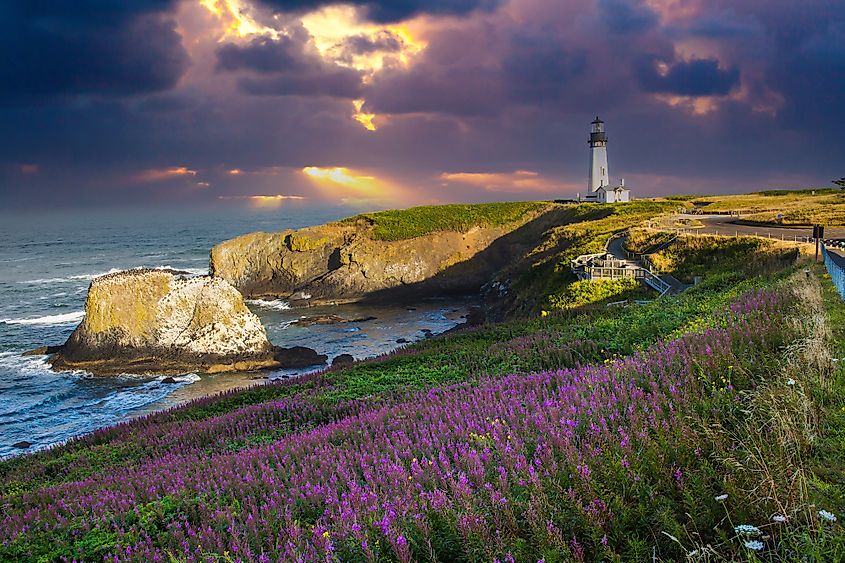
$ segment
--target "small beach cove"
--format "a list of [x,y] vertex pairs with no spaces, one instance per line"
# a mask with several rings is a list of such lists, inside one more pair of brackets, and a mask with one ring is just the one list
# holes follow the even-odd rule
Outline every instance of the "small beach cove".
[[[216,207],[200,210],[163,209],[117,210],[110,214],[95,214],[80,210],[45,217],[9,216],[2,221],[0,247],[0,395],[4,399],[0,414],[0,457],[35,451],[97,429],[207,395],[325,368],[321,366],[303,369],[212,375],[184,374],[167,381],[165,377],[129,375],[96,378],[82,372],[53,373],[42,356],[22,357],[21,353],[46,344],[61,345],[82,318],[87,288],[94,277],[119,270],[140,267],[181,269],[197,276],[206,272],[210,247],[220,241],[258,228],[269,231],[323,223],[349,214],[349,209],[263,209]],[[447,330],[463,322],[471,300],[457,299],[396,306],[353,304],[290,309],[284,301],[248,301],[248,307],[260,317],[274,345],[311,347],[332,359],[339,354],[350,354],[358,359],[380,355],[402,346],[397,340],[416,341]],[[301,317],[324,317],[320,323],[298,323]],[[353,320],[374,317],[360,322],[327,322],[336,319]],[[13,447],[18,442],[30,442],[26,450]]]

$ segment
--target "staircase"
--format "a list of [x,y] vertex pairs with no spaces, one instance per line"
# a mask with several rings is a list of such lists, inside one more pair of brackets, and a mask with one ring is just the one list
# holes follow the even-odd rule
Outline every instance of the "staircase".
[[[624,248],[625,235],[612,238],[608,241],[605,253],[582,255],[572,260],[571,267],[574,274],[581,280],[631,278],[639,280],[657,291],[662,295],[669,293],[679,293],[689,287],[670,275],[658,271],[651,262],[646,254],[638,255],[627,252]],[[665,247],[672,241],[668,241],[659,246]]]

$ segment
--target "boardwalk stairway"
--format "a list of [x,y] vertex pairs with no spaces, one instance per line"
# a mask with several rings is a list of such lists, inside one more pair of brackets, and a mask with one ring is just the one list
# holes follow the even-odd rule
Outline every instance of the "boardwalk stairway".
[[[679,293],[689,287],[670,275],[658,271],[654,266],[646,254],[638,255],[630,253],[624,249],[625,236],[611,238],[608,242],[605,252],[578,256],[571,263],[573,273],[581,280],[631,278],[639,280],[657,291],[662,295],[668,293]],[[670,241],[660,246],[668,245]]]

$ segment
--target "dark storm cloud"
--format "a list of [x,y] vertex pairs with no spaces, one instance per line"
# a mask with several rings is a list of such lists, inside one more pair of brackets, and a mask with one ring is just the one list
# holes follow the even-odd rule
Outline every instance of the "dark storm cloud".
[[326,96],[342,98],[358,98],[362,88],[362,76],[360,72],[324,60],[308,42],[309,36],[300,33],[289,36],[283,35],[278,38],[257,38],[244,45],[234,44],[223,45],[217,52],[217,70],[227,72],[246,71],[259,75],[242,77],[237,81],[241,91],[249,95],[304,96]]
[[613,33],[630,34],[639,33],[653,28],[658,22],[658,16],[649,8],[643,5],[637,0],[599,0],[598,7],[601,20],[609,31]]
[[695,36],[717,39],[744,39],[761,37],[765,30],[762,24],[752,17],[739,17],[734,14],[721,14],[719,15],[707,15],[693,21],[686,31]]
[[511,39],[509,48],[503,59],[503,78],[508,86],[510,99],[522,103],[538,103],[545,104],[558,102],[566,96],[567,92],[577,88],[578,81],[584,79],[588,68],[588,52],[584,49],[570,49],[565,47],[554,37],[546,37],[523,33],[518,33]]
[[355,35],[344,40],[341,46],[343,51],[350,54],[361,55],[379,52],[395,53],[401,50],[404,44],[401,37],[388,30],[382,30],[373,36],[363,35]]
[[738,86],[740,79],[740,72],[738,68],[732,67],[723,70],[719,68],[719,61],[715,59],[697,59],[675,62],[668,65],[668,69],[664,75],[658,71],[658,59],[648,56],[643,58],[637,66],[637,75],[640,83],[646,91],[684,96],[702,96],[725,95]]
[[244,78],[238,82],[241,91],[253,95],[294,96],[324,96],[353,99],[358,98],[361,94],[362,87],[360,73],[350,69],[338,68],[333,70],[311,74],[292,74],[274,77]]
[[780,64],[772,68],[768,74],[769,84],[777,87],[785,99],[785,106],[779,117],[790,128],[810,128],[822,133],[827,133],[836,138],[842,138],[841,126],[845,121],[845,38],[845,17],[839,21],[831,21],[825,29],[809,36],[787,52],[781,54]]
[[[845,141],[839,129],[845,120],[845,14],[829,0],[807,0],[801,6],[790,0],[686,0],[682,13],[672,12],[675,3],[657,3],[660,15],[635,0],[508,0],[506,10],[489,10],[496,2],[353,2],[377,21],[394,21],[420,13],[435,14],[408,27],[425,49],[403,63],[390,58],[401,39],[388,32],[343,38],[322,57],[307,31],[292,17],[271,18],[266,8],[299,12],[331,2],[261,0],[260,24],[293,26],[276,39],[228,36],[219,44],[226,22],[192,0],[176,6],[168,1],[89,0],[82,2],[0,2],[0,85],[0,202],[89,202],[157,199],[199,200],[255,192],[300,194],[308,179],[294,191],[274,169],[283,168],[298,178],[302,166],[346,166],[420,187],[420,194],[431,198],[475,200],[493,196],[482,191],[439,188],[440,173],[534,171],[563,182],[586,183],[587,127],[597,112],[607,121],[612,177],[625,176],[639,197],[664,189],[718,192],[749,188],[804,186],[841,176]],[[361,73],[346,66],[371,53],[386,53],[386,65],[363,82]],[[186,167],[198,174],[140,185],[139,172]],[[376,114],[377,131],[367,131],[353,119],[353,99],[365,98],[364,112]],[[700,96],[714,96],[712,109],[694,112]],[[183,32],[193,60],[187,62],[177,30]],[[437,14],[468,14],[472,17],[438,18]]]
[[[352,0],[344,3],[351,4],[365,8],[369,20],[380,23],[390,23],[400,21],[422,13],[436,15],[464,15],[476,10],[492,10],[499,6],[502,0]],[[260,0],[265,5],[284,12],[304,12],[330,5],[338,4],[337,0]]]
[[188,60],[174,21],[162,12],[172,7],[173,2],[158,0],[127,2],[113,2],[105,0],[88,0],[76,2],[53,2],[45,0],[22,0],[0,6],[0,52],[6,53],[0,60],[0,96],[7,99],[20,100],[82,94],[129,95],[164,90],[173,87],[187,67]]
[[217,65],[217,70],[232,71],[246,69],[261,73],[267,73],[293,71],[299,71],[315,65],[322,64],[318,54],[306,52],[306,44],[304,40],[282,35],[277,39],[266,37],[261,37],[254,39],[246,45],[228,44],[221,46],[217,53],[218,60]]

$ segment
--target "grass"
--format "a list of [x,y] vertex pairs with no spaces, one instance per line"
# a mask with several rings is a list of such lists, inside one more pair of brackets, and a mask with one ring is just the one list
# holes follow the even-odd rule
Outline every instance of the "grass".
[[629,231],[625,241],[625,249],[636,254],[644,254],[650,252],[660,245],[665,244],[675,238],[675,234],[670,232],[644,228],[632,228]]
[[609,237],[663,214],[674,212],[678,207],[677,203],[661,200],[642,200],[623,204],[594,204],[562,207],[556,224],[547,230],[533,249],[499,276],[502,280],[510,280],[509,315],[534,315],[543,310],[560,309],[570,291],[568,286],[576,280],[570,269],[570,261],[581,254],[590,254],[602,251]]
[[730,272],[735,272],[746,275],[761,274],[782,269],[783,264],[794,262],[800,253],[796,246],[775,241],[753,237],[744,237],[734,238],[715,236],[680,235],[677,239],[665,248],[648,256],[652,263],[659,271],[671,273],[685,283],[693,283],[695,277]]
[[[7,532],[20,525],[20,515],[31,506],[32,529],[0,541],[0,560],[100,559],[111,554],[143,560],[162,547],[186,559],[182,545],[194,545],[212,559],[257,558],[257,547],[281,558],[285,540],[307,559],[328,555],[327,538],[340,560],[503,560],[509,552],[516,561],[643,560],[657,553],[659,560],[760,560],[733,528],[740,523],[759,526],[766,560],[791,559],[795,553],[811,553],[819,560],[835,560],[842,555],[841,526],[820,521],[817,510],[841,507],[841,474],[829,473],[822,479],[806,469],[841,454],[834,436],[843,421],[830,417],[843,405],[822,359],[830,344],[827,316],[842,319],[841,305],[818,297],[819,284],[800,270],[753,277],[722,272],[684,294],[625,309],[589,307],[475,329],[425,341],[383,359],[287,383],[222,395],[112,428],[54,450],[0,464]],[[411,520],[381,520],[393,496],[350,514],[374,551],[344,535],[345,523],[328,518],[339,501],[323,502],[323,491],[345,482],[315,474],[309,451],[325,472],[350,461],[347,445],[386,436],[408,456],[404,461],[386,454],[383,469],[355,479],[356,487],[380,486],[407,492],[404,464],[429,459],[425,444],[412,437],[419,427],[434,440],[430,418],[414,419],[417,405],[425,403],[439,412],[433,389],[454,409],[482,408],[469,397],[479,394],[508,402],[508,408],[491,407],[487,432],[478,428],[451,436],[437,467],[449,466],[454,446],[456,466],[468,476],[472,492],[428,487],[419,473],[421,491],[442,490],[445,499],[464,499]],[[564,410],[557,393],[583,392],[584,405],[607,394],[607,380],[636,381],[645,393],[668,398],[628,420],[628,411],[605,432],[600,419]],[[533,402],[545,387],[527,390],[538,377],[570,377],[564,374],[592,374],[588,390],[576,383],[556,384],[541,410]],[[272,509],[300,477],[311,482],[308,495]],[[574,416],[583,422],[569,447],[558,434],[561,420]],[[533,478],[511,462],[510,449],[538,468]],[[678,371],[698,375],[673,391],[668,379]],[[402,429],[368,434],[370,426],[381,420]],[[624,431],[644,422],[650,430],[632,434],[629,455]],[[572,459],[573,451],[592,443],[601,450]],[[490,505],[501,492],[508,505],[494,511]],[[789,517],[785,525],[770,523],[772,513]],[[482,390],[506,384],[509,390],[485,395]],[[181,484],[211,478],[214,487]],[[444,469],[438,478],[449,481],[458,474]],[[518,442],[495,429],[502,423]],[[463,414],[442,428],[462,424]],[[273,542],[263,522],[273,523]],[[260,520],[247,517],[262,506]],[[511,410],[532,405],[526,413]],[[724,503],[713,499],[726,492]]]
[[821,224],[831,226],[845,226],[845,190],[825,188],[811,190],[774,190],[738,195],[701,196],[690,201],[704,213],[733,211],[742,214],[744,219],[766,223],[788,225],[802,225]]
[[[378,359],[293,380],[227,393],[102,430],[49,451],[0,462],[1,561],[147,559],[163,553],[176,562],[193,557],[224,562],[258,557],[381,561],[446,560],[584,561],[593,560],[730,561],[845,560],[845,536],[840,522],[826,521],[821,509],[840,514],[845,502],[845,391],[845,359],[845,307],[820,267],[788,267],[796,257],[792,248],[761,239],[682,236],[654,256],[656,264],[684,280],[702,274],[705,281],[678,296],[664,296],[647,305],[607,309],[606,301],[642,295],[642,289],[621,282],[574,283],[565,270],[571,257],[600,250],[607,236],[677,207],[673,202],[637,202],[623,206],[555,206],[558,220],[514,270],[513,296],[525,305],[525,316],[420,342]],[[633,230],[628,243],[644,250],[667,240],[660,232]]]
[[[547,315],[482,326],[419,342],[376,360],[356,364],[351,368],[240,390],[198,400],[180,408],[151,415],[145,419],[164,436],[184,423],[202,421],[253,405],[275,401],[298,395],[308,395],[315,404],[334,404],[341,401],[364,400],[409,390],[476,379],[487,374],[497,376],[600,362],[615,356],[627,356],[652,344],[666,334],[681,333],[699,325],[716,308],[725,306],[742,292],[777,279],[754,278],[747,280],[738,275],[710,276],[706,282],[678,296],[667,297],[648,305],[609,309],[600,304],[573,310],[554,311]],[[122,436],[122,426],[103,430],[50,452],[0,462],[0,478],[7,492],[27,490],[85,478],[124,463],[139,463],[152,453],[128,436]],[[209,451],[231,447],[209,437]]]
[[344,220],[343,222],[354,222],[363,221],[372,225],[372,236],[377,240],[391,241],[408,239],[426,235],[440,231],[451,231],[466,232],[474,227],[497,227],[523,223],[552,204],[545,202],[502,202],[478,204],[458,204],[415,207],[403,210],[393,210],[361,214]]

